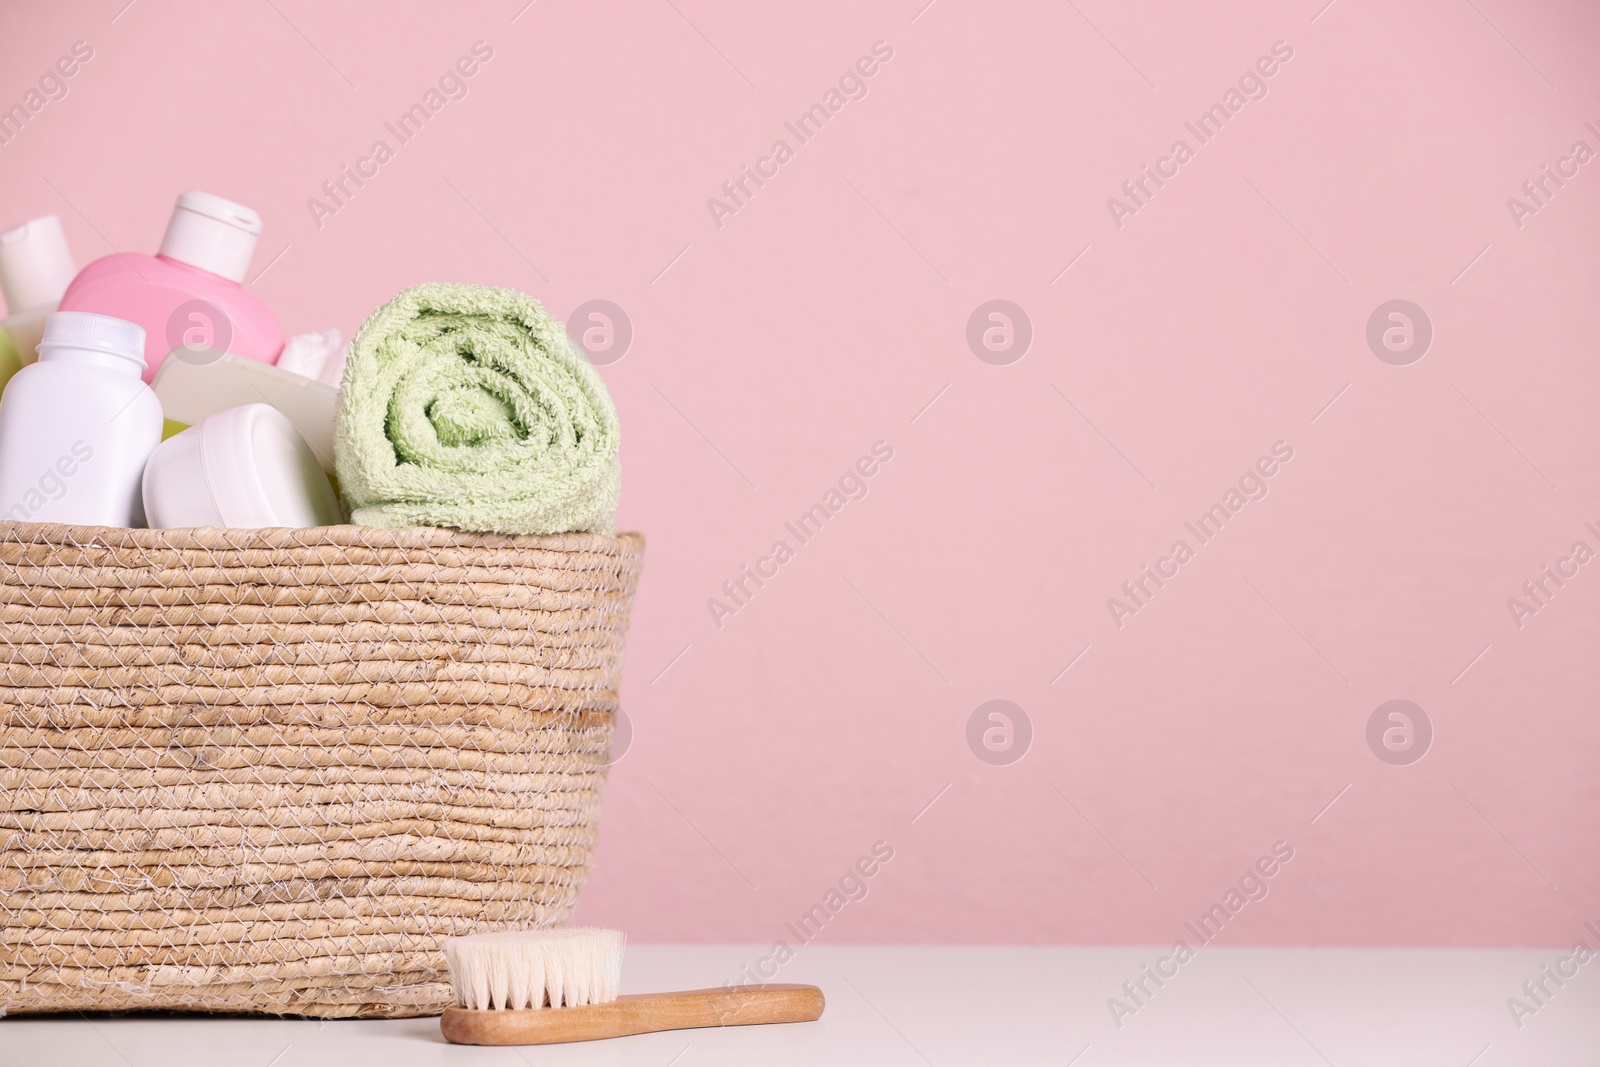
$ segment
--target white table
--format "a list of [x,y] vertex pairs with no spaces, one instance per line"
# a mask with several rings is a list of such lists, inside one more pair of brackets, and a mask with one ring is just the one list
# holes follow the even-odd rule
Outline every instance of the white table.
[[[1116,1027],[1106,1001],[1132,980],[1164,953],[1157,948],[803,947],[773,981],[814,982],[824,988],[829,1006],[819,1023],[663,1033],[588,1044],[517,1049],[467,1048],[442,1043],[436,1020],[332,1021],[160,1016],[18,1017],[0,1020],[0,1066],[9,1067],[336,1067],[468,1064],[479,1067],[538,1065],[668,1065],[907,1064],[1200,1065],[1440,1065],[1464,1067],[1600,1064],[1600,958],[1590,962],[1558,989],[1518,1028],[1506,1001],[1565,953],[1556,950],[1241,949],[1204,947],[1160,987]],[[765,954],[765,947],[633,947],[627,952],[626,992],[719,985]]]

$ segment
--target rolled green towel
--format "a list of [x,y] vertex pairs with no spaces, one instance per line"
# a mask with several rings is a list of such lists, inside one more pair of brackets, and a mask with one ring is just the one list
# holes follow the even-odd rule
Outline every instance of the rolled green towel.
[[512,290],[453,284],[425,284],[402,291],[367,320],[353,341],[340,390],[335,455],[339,484],[355,523],[378,527],[423,525],[515,534],[574,532],[614,533],[620,478],[618,421],[613,401],[594,367],[535,298]]

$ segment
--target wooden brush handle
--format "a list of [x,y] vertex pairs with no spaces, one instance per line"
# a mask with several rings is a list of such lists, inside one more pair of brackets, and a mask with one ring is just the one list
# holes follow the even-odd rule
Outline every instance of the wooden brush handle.
[[441,1017],[441,1032],[449,1042],[480,1045],[524,1045],[582,1041],[686,1028],[811,1021],[820,1017],[825,1006],[822,991],[813,985],[775,984],[764,986],[740,986],[646,995],[624,995],[609,1003],[577,1007],[512,1010],[480,1010],[449,1006]]

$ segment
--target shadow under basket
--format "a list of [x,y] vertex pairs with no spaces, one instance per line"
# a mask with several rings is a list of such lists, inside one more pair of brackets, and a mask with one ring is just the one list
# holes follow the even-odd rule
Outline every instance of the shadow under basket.
[[623,639],[644,545],[639,535],[494,536],[430,529],[137,530],[0,522],[0,1014],[149,1009],[372,1017],[434,1015],[452,1002],[441,944],[446,935],[566,923],[589,870],[618,701]]

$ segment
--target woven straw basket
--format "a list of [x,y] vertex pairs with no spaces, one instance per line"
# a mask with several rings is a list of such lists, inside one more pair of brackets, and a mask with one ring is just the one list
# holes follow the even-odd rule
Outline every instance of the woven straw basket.
[[0,523],[0,1013],[157,1008],[341,1016],[411,1016],[438,1013],[450,1000],[440,940],[449,934],[564,923],[588,874],[614,721],[626,622],[643,551],[637,535],[486,536],[425,529],[139,530]]

